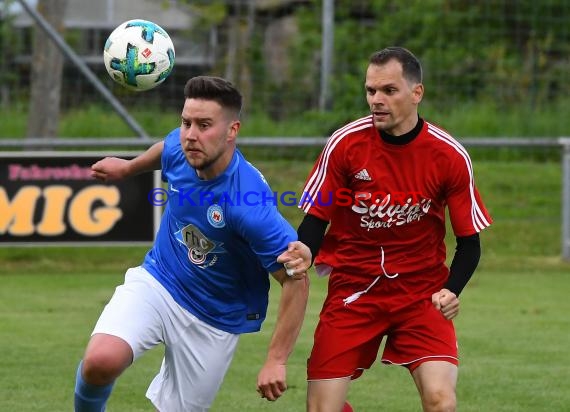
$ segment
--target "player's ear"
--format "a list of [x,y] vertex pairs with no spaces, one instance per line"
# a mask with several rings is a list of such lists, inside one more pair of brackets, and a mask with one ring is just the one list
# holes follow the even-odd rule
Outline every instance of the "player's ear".
[[424,91],[424,87],[422,83],[419,83],[415,84],[412,90],[413,102],[417,105],[420,103],[423,97]]
[[241,126],[241,122],[238,120],[233,120],[229,123],[228,128],[228,140],[231,141],[235,140],[239,132],[239,130]]

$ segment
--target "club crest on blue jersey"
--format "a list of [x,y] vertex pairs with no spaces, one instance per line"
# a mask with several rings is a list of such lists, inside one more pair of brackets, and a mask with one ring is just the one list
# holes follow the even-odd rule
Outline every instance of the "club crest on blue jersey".
[[222,208],[217,204],[213,204],[208,208],[207,213],[207,217],[208,221],[213,227],[217,228],[221,228],[225,226],[225,222]]

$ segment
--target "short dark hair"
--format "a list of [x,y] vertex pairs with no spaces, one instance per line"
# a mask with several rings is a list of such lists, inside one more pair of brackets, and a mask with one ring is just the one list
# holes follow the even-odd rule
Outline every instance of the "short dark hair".
[[231,82],[220,77],[208,76],[197,76],[188,80],[184,88],[184,95],[186,99],[192,98],[216,101],[222,108],[232,110],[239,116],[242,106],[242,95]]
[[404,77],[409,81],[415,83],[422,83],[422,79],[423,77],[421,64],[414,54],[402,47],[387,47],[372,54],[369,59],[369,64],[378,65],[383,65],[393,59],[399,62],[402,67]]

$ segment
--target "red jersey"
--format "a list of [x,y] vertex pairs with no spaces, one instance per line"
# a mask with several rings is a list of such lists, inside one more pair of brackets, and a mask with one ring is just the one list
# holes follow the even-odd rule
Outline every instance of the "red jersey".
[[323,265],[345,272],[374,277],[383,274],[414,274],[430,278],[429,283],[441,288],[447,277],[445,235],[445,207],[447,207],[455,236],[468,236],[479,232],[491,224],[491,219],[482,202],[475,185],[471,160],[465,149],[443,129],[422,120],[418,135],[406,144],[391,144],[383,140],[374,126],[371,115],[355,121],[336,131],[328,140],[306,183],[299,207],[306,212],[331,223],[315,262],[318,273],[322,271]]

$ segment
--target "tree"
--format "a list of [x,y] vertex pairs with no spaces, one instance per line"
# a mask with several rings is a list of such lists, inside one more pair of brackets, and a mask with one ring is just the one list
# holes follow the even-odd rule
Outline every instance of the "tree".
[[[64,59],[62,53],[49,37],[36,25],[34,31],[30,86],[31,90],[27,131],[27,137],[56,138],[58,131],[60,109],[63,63]],[[39,0],[37,7],[38,13],[56,30],[62,34],[64,28],[64,17],[67,0]]]

